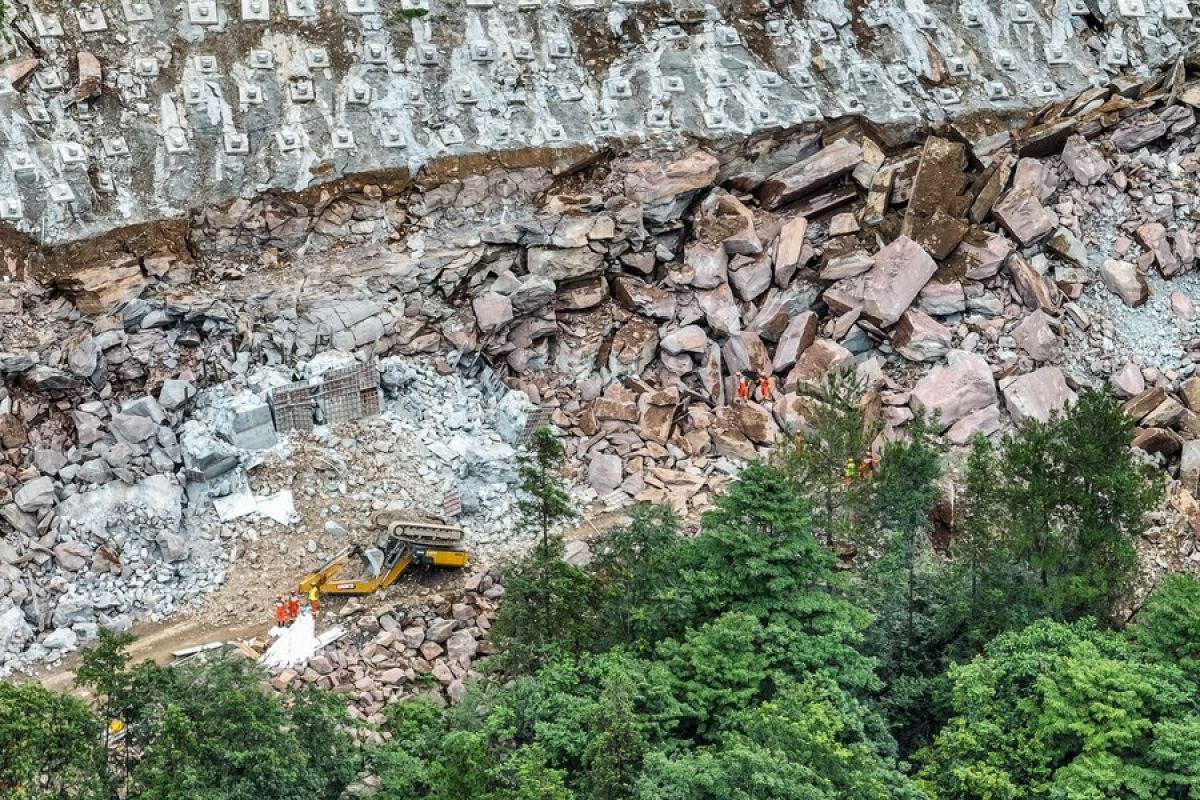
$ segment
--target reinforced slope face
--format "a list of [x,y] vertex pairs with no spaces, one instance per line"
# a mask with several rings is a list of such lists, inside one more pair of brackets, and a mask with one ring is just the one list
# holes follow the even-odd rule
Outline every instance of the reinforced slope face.
[[0,41],[0,229],[8,225],[46,244],[72,241],[141,222],[182,217],[188,209],[271,190],[302,190],[352,173],[409,173],[437,157],[581,147],[633,140],[723,139],[849,115],[904,128],[954,117],[1016,114],[1128,73],[1145,74],[1175,60],[1197,37],[1183,0],[1060,0],[1048,6],[1029,2],[846,2],[835,0],[777,7],[751,0],[644,2],[637,0],[256,0],[125,0],[104,4],[38,0],[9,6],[11,36]]

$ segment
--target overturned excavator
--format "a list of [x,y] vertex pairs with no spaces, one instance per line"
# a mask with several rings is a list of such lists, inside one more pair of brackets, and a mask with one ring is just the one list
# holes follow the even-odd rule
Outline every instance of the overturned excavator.
[[[403,574],[414,569],[443,568],[463,568],[469,563],[469,553],[461,546],[465,531],[442,518],[415,514],[403,509],[386,509],[374,514],[371,519],[372,526],[380,531],[374,546],[350,545],[342,549],[320,568],[304,578],[299,585],[300,594],[307,594],[314,586],[322,595],[366,595],[394,584]],[[340,576],[348,564],[356,558],[361,564],[359,577]]]

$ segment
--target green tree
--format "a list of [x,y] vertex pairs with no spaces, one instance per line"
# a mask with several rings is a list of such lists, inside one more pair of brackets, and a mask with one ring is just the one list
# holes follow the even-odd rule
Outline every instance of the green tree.
[[497,657],[497,664],[509,672],[528,673],[545,663],[555,651],[563,650],[577,656],[592,647],[599,634],[598,610],[603,606],[600,584],[592,574],[563,560],[564,546],[561,538],[551,535],[505,573],[505,597],[490,634],[502,649],[502,655]]
[[1200,778],[1196,732],[1200,731],[1195,685],[1174,666],[1142,660],[1121,637],[1084,622],[1070,625],[1044,620],[1021,631],[1006,634],[989,644],[981,656],[952,670],[954,715],[928,750],[921,754],[920,783],[936,798],[992,800],[1035,798],[1195,797]]
[[664,634],[679,639],[687,628],[697,629],[728,612],[746,613],[758,619],[764,630],[760,652],[769,667],[781,676],[821,671],[831,675],[843,685],[864,689],[875,685],[873,662],[858,651],[869,616],[833,591],[846,586],[846,579],[835,571],[837,556],[817,542],[812,533],[808,506],[778,468],[759,462],[748,464],[712,509],[703,515],[701,533],[680,550],[674,600],[657,602],[652,612]]
[[193,727],[179,707],[172,704],[165,708],[151,736],[154,745],[133,769],[132,780],[136,789],[134,794],[142,800],[189,800],[201,794],[200,774],[197,765],[199,747]]
[[1074,407],[1044,423],[1030,420],[1015,437],[1005,439],[1000,472],[999,497],[1006,512],[1003,531],[1009,552],[1026,564],[1037,578],[1035,593],[1045,610],[1058,619],[1073,619],[1089,615],[1108,617],[1138,565],[1133,539],[1140,530],[1141,517],[1161,498],[1161,486],[1130,453],[1134,424],[1115,400],[1098,392],[1083,393]]
[[640,774],[647,744],[638,724],[634,701],[634,685],[629,676],[621,671],[616,671],[607,679],[602,702],[591,720],[591,729],[594,733],[583,754],[585,771],[584,780],[589,800],[619,800],[630,797],[635,783]]
[[1200,677],[1200,579],[1193,575],[1169,574],[1161,579],[1137,614],[1136,621],[1128,630],[1134,640],[1161,661],[1174,664],[1194,678]]
[[564,543],[553,531],[555,526],[576,515],[560,476],[564,448],[549,428],[540,428],[533,435],[530,455],[523,458],[520,468],[522,497],[518,500],[518,530],[541,535],[538,544],[505,574],[505,599],[491,633],[504,651],[497,663],[510,671],[531,672],[546,661],[552,651],[559,648],[578,654],[592,646],[597,634],[596,625],[601,590],[593,575],[563,561]]
[[41,800],[90,797],[99,777],[96,746],[105,724],[81,701],[31,683],[19,684],[0,681],[0,797],[16,800]]
[[522,457],[518,470],[521,496],[517,503],[518,514],[517,527],[519,531],[530,533],[535,532],[540,535],[543,546],[548,546],[550,533],[556,525],[573,518],[576,514],[560,475],[565,453],[563,446],[551,429],[544,427],[536,430],[531,438],[529,455]]
[[681,643],[669,638],[660,644],[658,654],[672,679],[672,689],[680,708],[678,738],[711,742],[727,725],[731,716],[762,698],[768,691],[769,662],[760,655],[766,634],[759,620],[751,614],[730,612],[687,634]]
[[657,633],[653,628],[651,610],[658,601],[671,601],[677,589],[674,582],[676,565],[682,540],[678,517],[669,506],[643,504],[634,509],[630,524],[613,529],[597,549],[594,569],[605,592],[605,642],[611,645],[627,644],[644,650]]
[[1031,574],[1018,558],[1007,551],[1004,532],[1005,509],[1000,497],[1001,471],[996,449],[986,437],[975,436],[968,456],[964,485],[956,515],[955,538],[951,546],[952,558],[943,583],[943,617],[940,623],[943,630],[945,656],[949,659],[969,659],[978,653],[986,643],[1000,633],[1030,624],[1037,617],[1040,606],[1026,591]]
[[886,450],[874,481],[874,515],[892,535],[888,548],[898,551],[898,563],[903,572],[904,597],[888,597],[884,603],[870,609],[876,616],[877,621],[892,608],[902,609],[903,625],[899,637],[889,636],[889,641],[899,640],[901,649],[898,660],[902,663],[914,660],[917,607],[917,565],[920,558],[929,548],[928,532],[929,520],[928,515],[940,495],[937,483],[941,470],[933,433],[926,423],[924,416],[918,416],[911,424],[906,438],[891,444]]
[[865,533],[857,518],[869,499],[868,482],[855,480],[847,484],[844,479],[847,463],[859,464],[882,426],[876,415],[869,413],[870,399],[864,382],[854,369],[829,371],[821,384],[813,388],[801,386],[796,390],[804,397],[807,428],[789,432],[772,455],[773,461],[793,483],[797,490],[810,497],[815,510],[814,529],[828,548],[839,536],[861,544]]
[[831,682],[820,678],[784,686],[773,700],[749,708],[738,714],[720,743],[674,755],[652,753],[634,796],[643,800],[843,800],[907,800],[921,797],[890,758],[879,753],[864,724],[870,713]]

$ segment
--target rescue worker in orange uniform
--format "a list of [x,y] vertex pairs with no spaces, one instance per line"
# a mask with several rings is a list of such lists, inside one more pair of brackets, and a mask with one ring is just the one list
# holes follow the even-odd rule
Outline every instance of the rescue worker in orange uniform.
[[860,466],[861,472],[865,475],[872,471],[878,462],[878,458],[873,454],[873,448],[869,447],[866,455],[862,460]]
[[319,591],[315,585],[311,587],[309,594],[309,599],[311,611],[314,618],[317,616],[318,610]]
[[749,399],[749,385],[747,380],[739,370],[736,374],[736,396],[738,401],[744,402]]
[[846,461],[843,476],[843,485],[849,487],[855,479],[857,468],[857,462],[852,458]]
[[296,594],[294,592],[289,598],[287,602],[287,617],[289,626],[297,620],[299,612],[299,600]]
[[758,382],[760,401],[765,402],[770,401],[772,397],[771,392],[770,376],[766,375],[760,375]]
[[287,608],[282,596],[277,596],[277,600],[275,608],[275,619],[278,626],[283,627],[287,621]]

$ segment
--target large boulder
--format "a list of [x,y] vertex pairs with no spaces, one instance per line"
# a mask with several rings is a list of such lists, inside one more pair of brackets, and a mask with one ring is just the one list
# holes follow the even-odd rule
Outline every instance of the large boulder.
[[678,219],[687,208],[697,191],[711,185],[717,174],[719,163],[715,156],[702,150],[697,150],[679,159],[665,162],[661,160],[651,159],[634,162],[625,173],[625,194],[641,204],[644,217],[651,222],[661,224]]
[[22,485],[15,493],[14,500],[19,509],[26,512],[36,512],[54,505],[56,501],[56,497],[53,480],[46,476],[40,476]]
[[995,403],[997,399],[996,384],[987,361],[980,355],[955,349],[947,355],[948,364],[933,368],[916,384],[911,393],[910,404],[915,411],[924,411],[932,416],[936,427],[943,430],[968,415]]
[[[900,236],[878,252],[872,269],[864,275],[845,282],[844,293],[860,302],[863,316],[879,327],[888,327],[898,321],[936,271],[936,264],[926,251],[908,237]],[[828,302],[830,292],[825,293]]]
[[21,652],[33,636],[33,629],[26,620],[23,612],[17,607],[11,606],[0,613],[0,654]]
[[892,342],[898,352],[906,358],[913,361],[936,361],[948,352],[952,344],[952,335],[950,330],[919,309],[911,308],[901,316],[892,333]]
[[864,160],[864,150],[857,144],[841,139],[811,156],[768,177],[757,190],[757,197],[764,208],[773,209],[814,192],[854,170]]
[[1051,327],[1049,317],[1041,309],[1036,309],[1022,320],[1013,330],[1012,334],[1017,344],[1036,361],[1046,362],[1056,360],[1061,353],[1061,342]]
[[1101,277],[1104,284],[1109,290],[1118,295],[1127,306],[1136,307],[1145,303],[1149,295],[1149,286],[1134,264],[1128,262],[1111,259],[1106,259],[1101,266]]
[[1122,151],[1128,152],[1136,150],[1165,136],[1168,130],[1167,125],[1154,113],[1148,111],[1130,117],[1123,121],[1113,132],[1111,139],[1113,146]]
[[614,376],[631,375],[639,375],[645,371],[653,360],[659,345],[659,334],[657,326],[648,320],[638,317],[633,317],[620,327],[613,338],[608,363],[609,370]]
[[603,255],[586,247],[561,249],[532,247],[527,250],[527,265],[530,275],[559,282],[601,275],[604,268]]
[[708,344],[708,339],[703,329],[697,325],[688,325],[676,329],[662,336],[660,343],[662,350],[675,356],[681,353],[694,353],[699,354],[704,353]]
[[829,339],[818,339],[801,353],[795,364],[785,379],[783,388],[785,392],[794,391],[799,385],[818,386],[828,373],[847,367],[853,360],[853,355],[845,347]]
[[621,485],[622,479],[622,461],[620,457],[614,454],[596,453],[590,457],[588,472],[588,481],[590,486],[602,495],[613,491]]
[[1054,228],[1053,220],[1041,204],[1036,193],[1028,187],[1015,187],[993,207],[992,213],[1000,223],[1024,248],[1048,235]]
[[773,371],[782,372],[793,366],[799,357],[815,340],[819,322],[817,315],[810,311],[805,311],[790,320],[776,346],[773,363]]
[[1100,180],[1109,172],[1110,166],[1100,150],[1083,137],[1079,135],[1072,135],[1067,141],[1063,149],[1062,158],[1064,164],[1078,183],[1087,186]]
[[1075,402],[1076,396],[1067,384],[1062,370],[1057,367],[1043,367],[1030,373],[1004,380],[1001,389],[1009,415],[1018,426],[1028,420],[1047,421],[1053,412],[1067,407]]

